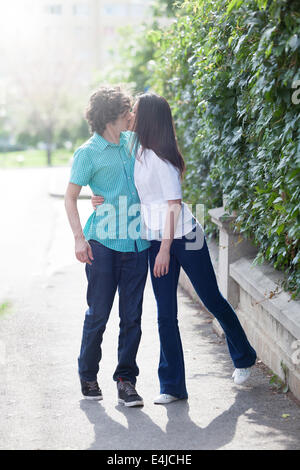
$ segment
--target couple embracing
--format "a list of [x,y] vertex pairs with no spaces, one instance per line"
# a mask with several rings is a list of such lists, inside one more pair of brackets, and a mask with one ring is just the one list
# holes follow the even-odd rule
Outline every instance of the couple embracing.
[[[235,312],[219,290],[202,226],[182,200],[181,183],[185,169],[185,163],[178,147],[170,107],[164,98],[153,93],[146,93],[138,96],[133,106],[131,98],[118,87],[101,87],[91,96],[86,112],[86,117],[92,133],[92,137],[75,151],[70,178],[65,197],[65,207],[74,236],[76,258],[84,264],[88,283],[87,290],[88,309],[85,315],[78,365],[82,393],[85,398],[99,400],[103,398],[97,379],[101,357],[101,346],[103,336],[117,289],[119,296],[119,310],[120,322],[118,348],[118,363],[112,378],[117,384],[118,401],[128,407],[143,406],[143,399],[136,391],[136,382],[139,371],[136,361],[136,357],[141,337],[141,322],[143,295],[149,266],[154,295],[156,300],[160,348],[158,373],[161,393],[154,399],[154,404],[167,404],[174,401],[188,398],[185,377],[184,359],[177,317],[177,290],[180,268],[183,268],[204,305],[216,317],[224,331],[230,355],[234,365],[233,378],[235,383],[240,384],[248,380],[257,355],[249,342]],[[95,209],[82,229],[77,207],[77,200],[82,186],[90,185],[93,194],[92,203]]]

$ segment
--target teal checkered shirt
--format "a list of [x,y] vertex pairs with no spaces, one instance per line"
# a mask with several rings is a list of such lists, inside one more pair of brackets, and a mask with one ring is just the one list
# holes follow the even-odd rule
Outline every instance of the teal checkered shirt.
[[143,251],[150,246],[150,242],[141,238],[140,200],[134,182],[134,170],[135,158],[133,152],[129,150],[132,146],[130,140],[134,133],[128,132],[121,132],[119,145],[111,143],[95,132],[92,137],[75,151],[71,171],[70,182],[82,186],[89,185],[93,193],[104,197],[104,204],[100,205],[91,215],[87,221],[83,231],[86,240],[94,239],[111,249],[123,252]]

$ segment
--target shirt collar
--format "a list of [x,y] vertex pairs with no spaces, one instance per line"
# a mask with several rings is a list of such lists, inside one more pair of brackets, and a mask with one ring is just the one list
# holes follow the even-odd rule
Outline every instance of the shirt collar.
[[121,147],[127,144],[126,132],[121,132],[120,135],[120,143],[118,144],[112,143],[103,138],[101,135],[95,132],[94,131],[93,138],[97,144],[100,148],[101,152],[102,151],[107,147],[109,146],[114,147]]

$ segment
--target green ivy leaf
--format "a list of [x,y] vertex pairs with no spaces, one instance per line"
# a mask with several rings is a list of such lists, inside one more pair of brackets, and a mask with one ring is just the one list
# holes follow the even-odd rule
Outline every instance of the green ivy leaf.
[[276,233],[279,235],[282,233],[285,227],[285,224],[282,224],[277,228]]

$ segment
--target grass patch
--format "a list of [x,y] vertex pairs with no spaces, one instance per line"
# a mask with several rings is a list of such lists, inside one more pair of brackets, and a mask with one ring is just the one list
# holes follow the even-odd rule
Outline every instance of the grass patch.
[[[36,167],[43,167],[47,166],[47,156],[45,150],[30,149],[30,150],[11,152],[0,153],[0,168],[13,168]],[[68,165],[69,161],[73,154],[73,152],[65,149],[58,149],[53,151],[52,158],[52,166],[61,166]]]
[[272,387],[274,389],[282,393],[286,393],[289,391],[288,378],[288,369],[286,365],[281,360],[281,368],[283,372],[284,376],[284,380],[283,380],[276,374],[271,370],[268,371],[268,375],[270,379],[269,383]]
[[10,309],[12,305],[11,304],[9,301],[5,301],[5,302],[0,303],[0,317],[9,312]]

